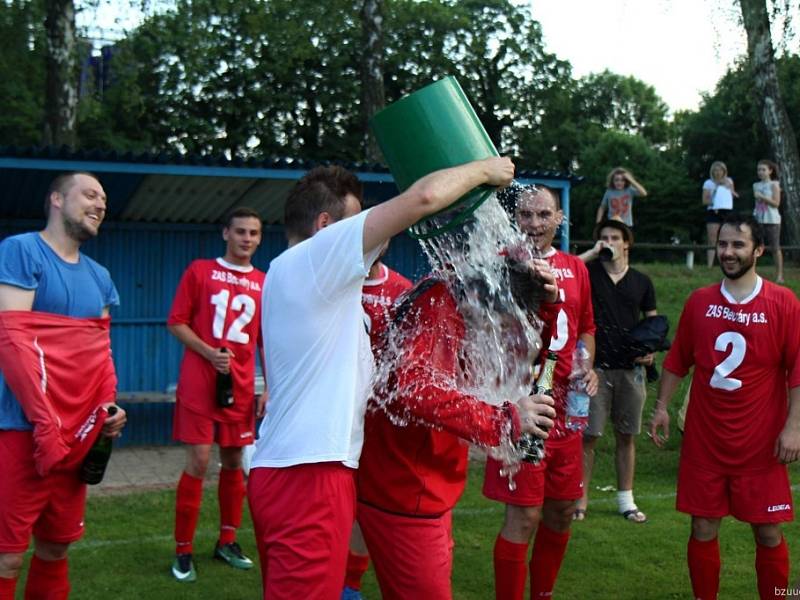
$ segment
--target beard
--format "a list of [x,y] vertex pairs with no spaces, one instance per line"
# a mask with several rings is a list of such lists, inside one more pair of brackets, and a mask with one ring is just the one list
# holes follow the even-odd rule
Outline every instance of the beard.
[[729,272],[726,268],[722,261],[720,261],[720,267],[725,277],[732,280],[736,280],[742,277],[754,267],[755,263],[755,256],[754,252],[747,258],[738,260],[734,270]]
[[67,215],[63,215],[63,225],[65,233],[71,238],[81,243],[82,243],[96,236],[97,232],[90,229],[78,221],[71,220]]

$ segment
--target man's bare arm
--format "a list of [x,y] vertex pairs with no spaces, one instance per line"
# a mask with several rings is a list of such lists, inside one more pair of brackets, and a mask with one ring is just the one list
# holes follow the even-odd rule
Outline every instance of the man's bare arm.
[[29,290],[5,284],[0,284],[0,311],[31,311],[33,305],[35,290]]
[[174,324],[167,326],[168,330],[184,345],[209,361],[217,371],[227,373],[230,368],[230,357],[234,355],[230,350],[226,353],[220,352],[220,350],[207,344],[186,324]]
[[451,168],[436,171],[420,179],[402,194],[373,208],[368,215],[364,226],[363,249],[364,253],[370,252],[394,236],[420,220],[447,207],[460,197],[480,185],[506,186],[513,180],[514,166],[510,159],[501,157],[493,157]]

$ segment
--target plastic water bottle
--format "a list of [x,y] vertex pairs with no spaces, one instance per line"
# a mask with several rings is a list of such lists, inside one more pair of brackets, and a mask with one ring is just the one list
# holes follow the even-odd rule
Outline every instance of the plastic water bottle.
[[573,353],[569,388],[567,394],[566,419],[566,428],[572,431],[581,432],[588,426],[590,398],[586,390],[584,378],[591,368],[591,356],[583,341],[579,340]]

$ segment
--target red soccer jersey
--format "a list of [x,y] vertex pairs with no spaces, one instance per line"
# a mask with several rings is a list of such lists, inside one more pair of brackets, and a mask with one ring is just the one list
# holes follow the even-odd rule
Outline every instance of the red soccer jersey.
[[552,327],[549,349],[557,354],[558,358],[554,377],[554,398],[557,415],[549,439],[557,439],[576,434],[566,429],[565,422],[565,402],[568,380],[572,366],[572,355],[580,335],[585,334],[595,335],[595,327],[589,275],[585,264],[576,256],[559,251],[553,250],[546,258],[554,273],[558,283],[561,302],[555,323]]
[[790,290],[760,279],[755,292],[741,303],[736,303],[719,284],[696,290],[686,302],[672,346],[663,364],[664,368],[682,378],[694,364],[694,370],[681,459],[728,473],[754,472],[778,463],[773,453],[775,442],[785,423],[787,415],[787,388],[800,387],[800,303]]
[[390,308],[401,294],[412,287],[412,283],[403,276],[385,265],[381,265],[381,272],[377,278],[365,280],[362,290],[362,305],[369,319],[369,331],[373,354],[377,351],[388,321]]
[[190,409],[223,422],[235,422],[248,418],[253,410],[256,351],[260,330],[261,292],[266,274],[252,267],[246,269],[231,265],[220,259],[200,259],[192,262],[184,273],[177,289],[168,320],[168,325],[187,324],[204,342],[215,348],[226,347],[232,352],[231,369],[234,385],[234,406],[219,409],[215,401],[216,371],[208,360],[185,347],[177,389],[177,399]]
[[[397,385],[398,397],[384,409],[392,414],[391,419],[382,408],[370,407],[365,423],[365,438],[357,476],[359,500],[381,509],[401,514],[420,516],[440,515],[454,506],[463,491],[466,480],[468,446],[464,440],[488,446],[498,445],[504,432],[516,439],[519,434],[518,417],[515,408],[492,406],[460,391],[456,386],[463,365],[460,360],[461,341],[464,337],[464,323],[455,301],[444,283],[438,282],[417,297],[402,326],[409,332],[391,385]],[[392,419],[408,422],[405,426],[394,425]]]

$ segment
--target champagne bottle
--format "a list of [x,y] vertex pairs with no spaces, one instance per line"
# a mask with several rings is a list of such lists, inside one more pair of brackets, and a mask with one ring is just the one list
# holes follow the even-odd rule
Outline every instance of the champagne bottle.
[[[233,391],[233,383],[231,371],[229,369],[228,373],[216,372],[216,401],[218,406],[222,408],[227,408],[233,406],[234,402]],[[219,350],[225,354],[229,351],[224,347]]]
[[[80,479],[86,483],[92,485],[100,483],[104,476],[112,451],[112,438],[104,435],[101,433],[96,440],[90,449],[81,466]],[[118,411],[117,407],[113,405],[106,410],[109,417],[115,415]]]
[[[523,433],[518,442],[518,448],[522,454],[521,461],[537,464],[544,458],[545,449],[544,444],[544,440],[537,437],[530,433]],[[546,359],[534,389],[535,394],[552,396],[553,392],[553,381],[555,368],[558,357],[555,352],[548,351]]]

